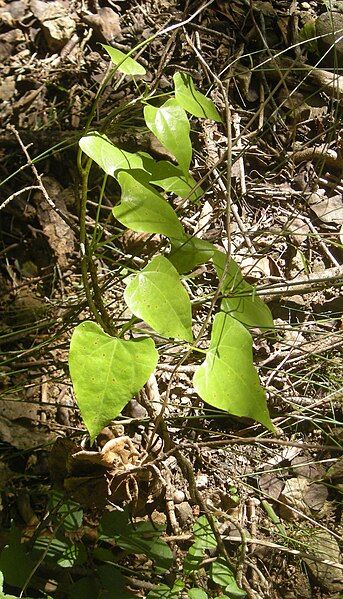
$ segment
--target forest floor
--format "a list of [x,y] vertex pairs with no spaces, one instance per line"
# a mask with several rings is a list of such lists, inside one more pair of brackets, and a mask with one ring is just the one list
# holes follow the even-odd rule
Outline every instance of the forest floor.
[[[0,267],[1,322],[0,479],[1,496],[0,565],[7,593],[32,597],[73,598],[238,597],[282,599],[336,598],[343,597],[342,522],[343,461],[342,321],[343,169],[342,120],[343,77],[336,73],[343,63],[343,45],[322,29],[330,16],[330,28],[343,29],[343,3],[281,1],[215,0],[206,3],[171,0],[0,0]],[[275,324],[274,334],[254,330],[254,359],[277,434],[246,418],[238,418],[204,404],[192,387],[193,366],[185,363],[176,370],[163,425],[179,449],[168,453],[161,437],[150,450],[151,473],[118,484],[117,494],[108,496],[107,473],[94,472],[94,457],[106,443],[128,435],[137,453],[144,452],[179,356],[176,346],[166,344],[154,377],[90,448],[69,377],[68,350],[72,330],[90,315],[81,279],[79,233],[80,180],[76,160],[78,143],[110,61],[101,43],[127,52],[157,32],[178,22],[180,26],[153,39],[136,58],[147,71],[137,82],[118,76],[105,88],[92,122],[94,130],[106,125],[106,132],[122,149],[147,151],[158,159],[173,159],[145,128],[141,108],[132,102],[144,87],[166,97],[173,91],[173,74],[190,73],[198,90],[209,95],[224,116],[228,96],[231,145],[231,220],[229,227],[232,254],[246,278],[271,309]],[[122,298],[124,275],[146,262],[159,248],[160,238],[126,232],[110,213],[120,194],[113,179],[107,183],[98,219],[98,200],[102,182],[100,170],[92,167],[86,221],[88,235],[101,228],[101,242],[97,248],[97,269],[107,306],[114,319],[127,316]],[[228,240],[225,206],[228,199],[227,166],[228,130],[225,122],[191,119],[194,156],[190,172],[205,192],[199,203],[185,202],[177,211],[188,232],[227,250]],[[212,263],[205,263],[184,279],[193,302],[217,289]],[[68,465],[72,453],[93,450],[72,473]],[[199,328],[208,305],[199,301],[193,313]],[[211,330],[209,326],[203,340],[207,348]]]

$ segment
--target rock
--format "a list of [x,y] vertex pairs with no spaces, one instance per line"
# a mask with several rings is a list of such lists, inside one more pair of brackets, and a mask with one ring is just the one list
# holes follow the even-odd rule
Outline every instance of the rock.
[[96,14],[85,15],[84,20],[94,31],[95,36],[101,41],[109,42],[113,40],[121,40],[122,38],[119,15],[111,8],[107,7],[100,8]]
[[[327,560],[334,563],[341,564],[341,558],[339,546],[336,540],[328,531],[321,529],[312,529],[308,542],[308,554],[315,559]],[[334,566],[306,558],[304,560],[316,580],[324,589],[330,593],[338,592],[343,590],[342,570]]]
[[343,23],[343,13],[333,11],[329,11],[319,16],[315,21],[316,32],[319,37],[318,40],[318,48],[323,58],[322,62],[323,66],[332,68],[337,67],[343,68],[343,41],[342,37]]
[[0,21],[3,21],[3,23],[11,26],[17,21],[21,21],[25,15],[27,8],[27,1],[18,0],[14,0],[3,7],[0,7]]
[[184,528],[190,524],[193,519],[193,512],[191,507],[189,503],[185,501],[179,504],[175,505],[175,513],[179,524],[181,528]]
[[4,78],[0,84],[0,100],[4,101],[8,101],[12,99],[15,93],[16,88],[15,83],[15,79],[13,76],[9,76],[5,78]]
[[201,473],[197,474],[195,481],[197,489],[201,490],[202,489],[206,488],[208,485],[208,478],[207,474],[206,474]]
[[174,492],[173,497],[174,504],[179,504],[185,501],[185,493],[181,490],[176,489]]
[[53,52],[59,51],[69,41],[75,29],[75,21],[69,16],[67,6],[61,2],[57,1],[48,3],[41,0],[31,0],[30,6],[34,15],[40,22],[49,49]]

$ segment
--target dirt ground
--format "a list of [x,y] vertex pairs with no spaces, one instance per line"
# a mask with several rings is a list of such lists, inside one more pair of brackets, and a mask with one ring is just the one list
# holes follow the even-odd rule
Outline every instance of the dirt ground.
[[[9,593],[33,597],[178,597],[194,599],[237,597],[298,599],[343,597],[342,449],[342,264],[343,224],[342,148],[343,46],[333,31],[343,29],[343,2],[247,1],[107,0],[0,0],[0,250],[1,340],[0,463],[1,502],[0,565]],[[232,209],[230,229],[233,256],[273,313],[275,335],[254,331],[254,358],[277,432],[274,436],[258,424],[211,408],[202,402],[192,386],[193,365],[185,363],[177,369],[159,437],[149,456],[155,467],[123,483],[117,472],[116,495],[109,498],[106,475],[95,469],[98,452],[109,442],[128,436],[136,452],[143,454],[178,358],[176,347],[165,346],[155,375],[115,422],[101,433],[94,448],[87,446],[87,435],[74,398],[68,367],[68,346],[74,326],[90,316],[81,278],[79,240],[80,178],[76,161],[78,144],[110,61],[101,43],[127,52],[157,32],[179,22],[180,26],[154,38],[137,57],[147,71],[138,85],[117,75],[104,90],[91,127],[104,130],[122,149],[147,151],[158,159],[172,158],[144,127],[141,106],[133,101],[145,89],[167,98],[172,91],[175,71],[190,73],[199,91],[209,94],[222,115],[229,104],[232,142],[231,191]],[[191,171],[196,181],[204,180],[202,201],[183,204],[178,212],[189,232],[226,249],[228,241],[225,223],[227,127],[224,123],[193,119],[191,124],[194,155]],[[125,318],[123,274],[142,264],[142,257],[154,255],[162,240],[122,230],[110,213],[119,196],[118,186],[107,184],[100,213],[102,242],[96,253],[99,282],[112,318]],[[105,539],[103,512],[125,513],[127,507],[136,526],[152,522],[174,557],[165,569],[154,566],[157,555],[119,540],[116,545]],[[204,513],[214,523],[221,541],[201,547],[204,553],[191,575],[185,571],[185,557],[194,540],[194,525]],[[185,283],[193,301],[215,291],[216,279],[212,264],[204,264]],[[99,169],[92,167],[88,197],[87,230],[90,237],[97,226],[98,198],[103,181]],[[77,525],[60,537],[61,488],[83,512]],[[210,562],[225,551],[243,594],[213,574]],[[55,540],[83,549],[66,568],[56,566],[63,553],[49,554]],[[104,581],[109,563],[114,564],[119,587],[110,592]],[[77,468],[71,473],[67,462],[76,451],[82,454]],[[162,427],[179,449],[168,454]],[[200,302],[194,316],[199,327],[207,307]],[[20,559],[26,574],[18,578],[11,570]],[[182,578],[184,587],[166,591]],[[92,587],[92,575],[104,586]],[[59,498],[51,508],[53,489]],[[204,335],[204,347],[208,347],[209,331]]]

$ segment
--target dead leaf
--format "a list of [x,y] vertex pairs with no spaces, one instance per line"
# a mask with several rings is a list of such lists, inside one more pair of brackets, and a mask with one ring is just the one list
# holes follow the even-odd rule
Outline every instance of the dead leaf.
[[261,475],[258,482],[261,490],[271,498],[275,499],[275,500],[279,499],[282,490],[284,486],[284,481],[278,478],[274,473],[270,472],[266,472]]
[[294,244],[300,246],[307,238],[310,232],[309,225],[300,218],[296,217],[290,222],[289,222],[287,227],[290,232],[290,238]]
[[116,473],[123,472],[131,467],[136,465],[137,461],[138,452],[134,446],[130,438],[126,436],[122,436],[110,440],[105,444],[100,452],[83,450],[73,454],[72,459],[73,461],[99,465],[107,469],[116,471]]
[[[317,464],[309,454],[303,453],[301,455],[297,455],[291,462],[291,465],[297,475],[307,478],[312,481],[323,477],[325,470],[322,464]],[[298,340],[298,344],[305,340],[304,337],[303,339]]]
[[12,421],[4,417],[0,416],[0,440],[8,443],[17,449],[20,450],[32,449],[41,445],[45,445],[56,438],[56,434],[52,432],[46,427],[40,426],[39,428],[28,420],[24,421],[17,420]]
[[326,500],[328,496],[328,490],[326,486],[327,485],[314,483],[315,484],[310,484],[304,495],[304,500],[309,507],[313,510],[318,511],[323,507]]
[[337,459],[337,460],[327,471],[325,477],[329,479],[334,480],[342,478],[343,480],[343,458],[341,457]]
[[269,278],[271,273],[270,272],[270,267],[269,258],[266,256],[259,259],[252,256],[249,256],[245,258],[244,257],[240,265],[243,273],[249,280],[259,280],[263,278]]
[[303,516],[310,516],[311,512],[309,507],[305,501],[305,494],[309,487],[309,482],[304,477],[290,478],[286,481],[282,492],[280,496],[281,503],[280,506],[280,516],[288,521],[297,520]]
[[[34,200],[36,204],[38,218],[42,227],[43,233],[47,236],[50,246],[53,250],[56,256],[57,262],[61,269],[65,269],[68,265],[68,255],[74,251],[75,237],[73,232],[60,216],[53,210],[41,192],[39,191],[34,194]],[[63,188],[56,180],[50,177],[44,177],[43,182],[49,196],[57,208],[66,215],[68,214],[67,208],[62,194]]]
[[[326,198],[319,202],[317,202],[317,194],[312,194],[309,199],[309,203],[312,210],[322,222],[329,223],[335,223],[341,225],[343,224],[343,207],[342,196],[338,194],[329,198]],[[312,204],[311,198],[315,195],[315,200]]]

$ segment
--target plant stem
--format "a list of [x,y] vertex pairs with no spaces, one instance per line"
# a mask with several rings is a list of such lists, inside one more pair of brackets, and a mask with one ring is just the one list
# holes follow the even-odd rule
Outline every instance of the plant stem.
[[[88,305],[96,321],[108,333],[112,335],[113,331],[108,321],[108,316],[102,301],[101,293],[98,284],[96,271],[89,252],[89,246],[86,234],[86,211],[88,188],[88,179],[92,161],[89,157],[84,167],[81,166],[81,171],[80,171],[82,182],[80,213],[80,240],[81,262],[81,267],[82,279]],[[90,271],[96,302],[93,298],[88,279],[88,271]]]

